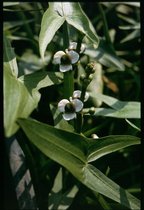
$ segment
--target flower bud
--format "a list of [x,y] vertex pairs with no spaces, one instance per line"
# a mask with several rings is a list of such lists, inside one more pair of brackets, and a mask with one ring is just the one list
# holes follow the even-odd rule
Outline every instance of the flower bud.
[[91,62],[87,64],[86,68],[86,72],[89,74],[94,73],[95,72],[94,65],[95,67],[95,63],[93,62]]
[[84,75],[83,73],[80,77],[80,80],[83,81],[84,81],[84,80],[86,77],[85,73]]
[[95,107],[91,107],[89,110],[89,112],[92,116],[95,112]]

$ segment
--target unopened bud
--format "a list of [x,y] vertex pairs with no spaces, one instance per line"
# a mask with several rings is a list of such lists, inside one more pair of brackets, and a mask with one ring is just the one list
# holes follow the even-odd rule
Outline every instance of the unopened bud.
[[90,136],[94,139],[98,139],[99,137],[98,138],[97,134],[93,134]]
[[95,67],[95,63],[93,62],[89,62],[91,63],[88,63],[86,67],[86,71],[88,74],[93,73],[95,72],[94,65]]
[[91,107],[89,110],[89,112],[92,116],[95,112],[95,107]]
[[83,81],[84,81],[84,80],[86,77],[85,73],[84,75],[83,73],[80,77],[80,80]]

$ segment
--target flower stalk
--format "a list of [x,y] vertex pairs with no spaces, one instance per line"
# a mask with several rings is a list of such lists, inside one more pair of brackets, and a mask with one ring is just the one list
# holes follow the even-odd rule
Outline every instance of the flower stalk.
[[[68,71],[64,73],[64,98],[68,99],[72,94],[74,90],[74,75],[73,71]],[[66,21],[65,21],[63,25],[63,45],[64,49],[67,49],[69,46],[69,38],[68,29]]]

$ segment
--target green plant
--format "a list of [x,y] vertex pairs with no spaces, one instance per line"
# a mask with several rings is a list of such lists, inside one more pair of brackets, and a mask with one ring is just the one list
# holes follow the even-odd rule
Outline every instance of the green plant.
[[[133,17],[130,20],[126,15],[129,10],[134,12],[134,6],[121,3],[99,3],[94,5],[99,15],[92,17],[93,22],[89,19],[82,8],[85,4],[65,2],[50,2],[47,9],[46,5],[41,3],[20,3],[10,5],[4,4],[5,12],[11,12],[16,11],[20,21],[13,22],[9,20],[4,23],[4,121],[5,137],[9,138],[14,135],[18,140],[28,159],[30,171],[37,165],[36,169],[32,176],[39,207],[41,209],[46,205],[45,208],[52,209],[72,209],[76,205],[80,206],[80,197],[86,191],[84,199],[85,205],[92,209],[96,208],[107,209],[123,208],[130,209],[140,209],[140,202],[138,198],[122,188],[112,179],[107,170],[109,165],[105,156],[106,155],[110,156],[109,161],[114,164],[111,158],[114,152],[123,159],[124,158],[132,164],[132,156],[135,151],[139,151],[138,146],[140,143],[140,132],[139,123],[140,116],[139,87],[139,64],[136,57],[133,62],[133,56],[138,57],[138,52],[134,54],[129,52],[129,42],[137,43],[136,40],[139,30],[138,20],[134,22]],[[116,30],[110,33],[108,24],[106,18],[106,14],[111,12],[117,18],[116,21],[121,24],[129,21],[132,25],[127,28],[127,25],[119,27],[118,30],[126,30],[118,35]],[[30,44],[30,50],[27,44],[24,50],[17,48],[18,40]],[[41,191],[41,181],[46,183],[44,199],[41,195]],[[97,35],[96,30],[101,34],[101,28],[103,24],[104,32],[103,38]],[[135,31],[135,35],[128,37],[129,33],[126,31],[130,29]],[[133,176],[132,188],[137,183],[136,179],[136,175]],[[138,91],[133,95],[126,97],[133,89]],[[125,9],[126,14],[120,15],[122,5]],[[16,55],[11,45],[10,38],[15,47]],[[49,195],[47,204],[44,203],[48,196]],[[8,5],[13,8],[7,10]],[[137,6],[137,16],[137,20],[139,8]],[[122,36],[125,36],[119,45]],[[127,182],[123,178],[122,183]],[[36,27],[37,19],[39,25]],[[24,13],[28,12],[29,17]],[[115,33],[118,37],[113,37]],[[116,172],[119,178],[119,172]],[[37,31],[40,31],[39,36]]]

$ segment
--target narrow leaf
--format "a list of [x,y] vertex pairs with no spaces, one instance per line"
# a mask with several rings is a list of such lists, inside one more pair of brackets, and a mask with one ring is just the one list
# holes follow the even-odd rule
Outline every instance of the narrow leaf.
[[140,210],[140,201],[129,193],[123,189],[118,185],[112,181],[112,180],[107,177],[100,171],[92,165],[87,164],[84,169],[85,179],[84,184],[94,191],[97,191],[102,194],[106,196],[108,195],[108,197],[127,207],[130,209],[135,210]]
[[88,148],[88,159],[87,157],[88,162],[90,162],[94,161],[103,156],[119,150],[128,146],[140,144],[140,139],[138,137],[126,135],[110,135],[112,136],[108,136],[100,138],[99,138],[96,140],[91,142],[91,143]]
[[7,37],[5,35],[3,36],[4,48],[4,59],[5,65],[10,66],[8,67],[12,74],[16,77],[18,76],[18,68],[16,60],[16,56],[15,55],[14,50],[11,46],[11,44]]

